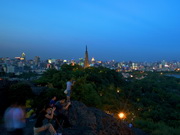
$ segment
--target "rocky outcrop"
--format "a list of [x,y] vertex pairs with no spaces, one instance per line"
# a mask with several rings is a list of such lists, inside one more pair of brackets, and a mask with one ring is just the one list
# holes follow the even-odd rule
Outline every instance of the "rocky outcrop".
[[[58,131],[63,133],[63,135],[134,135],[132,131],[126,124],[121,121],[114,118],[113,116],[109,115],[102,111],[98,109],[94,108],[90,108],[83,104],[83,103],[76,101],[72,101],[72,103],[67,112],[65,112],[68,117],[70,121],[70,122],[73,126],[70,128],[59,129]],[[33,128],[35,121],[35,120],[31,121],[28,121],[25,130],[25,135],[33,135]],[[0,135],[6,135],[6,131],[4,130],[3,126],[0,126]],[[43,135],[49,135],[49,132],[44,132],[40,134]]]
[[121,121],[116,119],[112,116],[98,109],[94,108],[89,108],[82,103],[77,101],[73,101],[71,107],[69,108],[68,115],[70,122],[70,123],[74,126],[70,129],[74,131],[72,132],[64,130],[65,135],[66,134],[73,135],[133,135],[133,134],[131,130],[126,124]]

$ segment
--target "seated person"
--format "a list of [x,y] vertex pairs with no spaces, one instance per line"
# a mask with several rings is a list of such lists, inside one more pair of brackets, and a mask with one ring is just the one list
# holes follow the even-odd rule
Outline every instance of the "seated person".
[[34,135],[39,135],[37,134],[43,131],[48,130],[49,130],[50,134],[53,135],[62,135],[59,133],[57,133],[51,123],[43,124],[43,120],[47,118],[48,119],[53,119],[55,109],[57,108],[53,107],[52,109],[52,107],[48,105],[48,106],[45,107],[40,113],[37,118],[34,128]]
[[54,106],[56,102],[57,97],[55,96],[53,96],[49,103],[50,106],[53,107],[54,107]]
[[71,125],[69,121],[67,116],[65,114],[64,116],[64,111],[67,110],[68,110],[68,109],[71,104],[70,102],[67,102],[67,104],[65,99],[62,99],[60,100],[55,103],[56,111],[55,110],[55,115],[57,122],[56,122],[55,126],[55,130],[57,128],[59,123],[57,123],[58,122],[60,121],[58,120],[63,120],[63,127],[66,128],[71,127]]

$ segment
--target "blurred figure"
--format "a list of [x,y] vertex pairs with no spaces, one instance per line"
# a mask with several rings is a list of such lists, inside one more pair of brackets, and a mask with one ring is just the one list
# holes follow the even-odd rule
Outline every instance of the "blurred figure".
[[26,121],[33,121],[36,115],[35,110],[33,109],[29,109],[31,110],[26,111]]
[[67,110],[68,110],[68,109],[71,104],[70,102],[66,102],[66,100],[64,99],[60,99],[62,100],[58,100],[55,105],[56,108],[55,115],[56,122],[54,127],[56,128],[54,129],[57,129],[59,125],[60,120],[63,120],[63,127],[66,128],[71,127],[72,126],[69,121],[68,117],[63,113]]
[[133,127],[132,123],[129,123],[128,127],[129,125],[129,128],[131,128]]
[[53,119],[55,109],[57,108],[53,107],[52,109],[52,107],[48,105],[49,106],[47,106],[42,110],[37,118],[34,128],[34,135],[37,135],[41,132],[47,130],[49,130],[50,134],[53,135],[62,135],[59,133],[57,133],[51,123],[43,124],[44,119],[49,119],[49,120]]
[[56,102],[57,97],[55,96],[54,95],[50,101],[49,105],[52,107],[54,107]]
[[17,103],[13,103],[10,107],[6,109],[4,116],[5,128],[6,128],[9,135],[23,135],[23,130],[25,126],[25,113],[23,109],[22,110],[22,106]]
[[70,102],[70,98],[72,90],[72,87],[74,84],[76,82],[71,79],[68,79],[67,83],[66,84],[66,88],[67,92],[66,97],[67,95],[67,102]]
[[34,121],[32,120],[34,119],[36,115],[35,111],[32,107],[31,105],[33,101],[31,100],[26,100],[25,106],[26,118],[26,122],[30,121]]

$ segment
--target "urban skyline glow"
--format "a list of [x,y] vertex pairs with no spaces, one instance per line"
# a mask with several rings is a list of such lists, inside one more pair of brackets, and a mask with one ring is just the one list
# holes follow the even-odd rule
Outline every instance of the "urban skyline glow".
[[139,0],[135,1],[131,0],[124,1],[118,0],[101,0],[97,1],[91,0],[84,1],[80,0],[72,1],[74,0],[51,1],[47,0],[39,1],[33,0],[29,1],[19,0],[1,0],[0,5],[0,57],[10,57],[12,58],[18,56],[24,51],[28,59],[32,59],[36,56],[40,56],[40,58],[44,60],[49,58],[62,59],[76,59],[84,57],[85,46],[87,45],[89,54],[89,59],[93,57],[98,60],[109,61],[107,60],[126,61],[158,61],[165,60],[167,61],[180,60],[180,37],[179,39],[180,31],[180,17],[179,10],[180,0],[175,0],[171,1],[167,0],[153,0],[149,1]]

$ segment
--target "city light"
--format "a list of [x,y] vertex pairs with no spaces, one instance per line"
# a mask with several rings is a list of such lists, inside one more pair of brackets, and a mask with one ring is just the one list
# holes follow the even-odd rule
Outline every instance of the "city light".
[[117,92],[118,93],[121,91],[118,89]]
[[51,65],[52,61],[51,59],[50,59],[48,59],[48,63],[50,63]]
[[64,63],[68,62],[66,61],[68,60],[63,60]]

